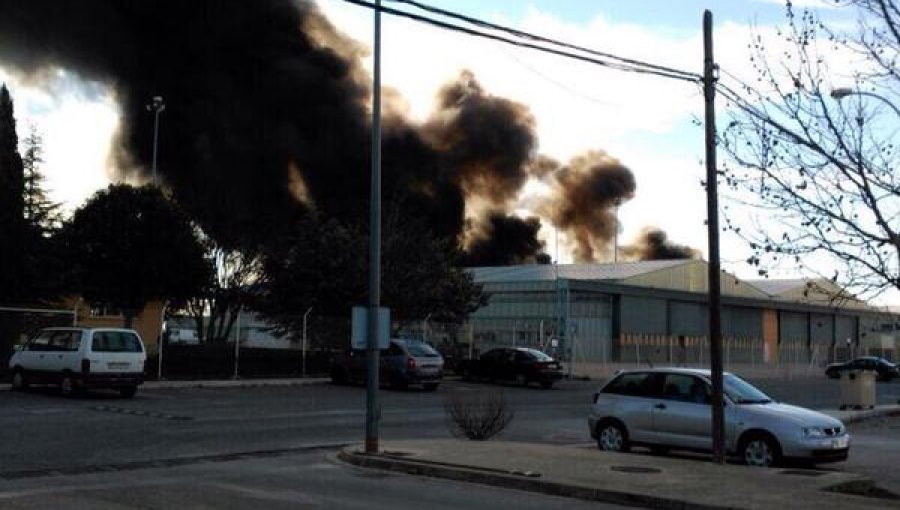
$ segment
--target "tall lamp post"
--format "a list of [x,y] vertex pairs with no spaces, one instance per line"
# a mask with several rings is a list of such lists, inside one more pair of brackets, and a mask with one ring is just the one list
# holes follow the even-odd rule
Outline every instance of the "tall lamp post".
[[152,156],[152,162],[151,171],[154,184],[157,180],[157,161],[158,143],[159,121],[160,114],[165,111],[166,107],[162,96],[154,96],[151,103],[146,106],[147,111],[154,113],[154,130]]
[[[166,108],[162,96],[154,96],[150,104],[146,105],[146,111],[154,113],[154,128],[152,154],[152,161],[151,172],[153,184],[157,184],[157,158],[158,146],[159,116]],[[158,379],[162,379],[163,361],[163,350],[164,318],[166,303],[163,303],[161,311],[161,317],[159,333],[158,353]]]

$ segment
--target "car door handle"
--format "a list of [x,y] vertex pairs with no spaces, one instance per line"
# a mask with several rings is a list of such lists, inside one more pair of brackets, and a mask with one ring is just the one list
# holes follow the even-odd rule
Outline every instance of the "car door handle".
[[666,405],[662,403],[659,403],[654,406],[655,409],[665,410],[666,409]]

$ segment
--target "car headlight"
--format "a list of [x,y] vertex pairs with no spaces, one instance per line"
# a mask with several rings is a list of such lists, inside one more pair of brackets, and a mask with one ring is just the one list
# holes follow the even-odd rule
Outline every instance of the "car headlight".
[[822,427],[803,427],[802,430],[803,437],[808,438],[822,438],[827,437]]

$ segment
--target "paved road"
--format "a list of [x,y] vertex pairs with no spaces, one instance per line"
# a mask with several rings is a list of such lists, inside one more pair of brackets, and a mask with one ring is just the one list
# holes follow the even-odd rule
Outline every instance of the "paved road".
[[[147,461],[182,459],[196,464],[203,457],[239,452],[272,451],[309,460],[297,450],[309,446],[359,442],[364,434],[365,388],[322,384],[310,386],[225,389],[193,389],[141,391],[133,400],[118,399],[114,394],[97,394],[73,400],[62,399],[54,391],[0,392],[0,425],[5,434],[0,446],[0,493],[18,490],[34,475],[36,481],[56,470],[132,470],[148,466]],[[448,392],[502,391],[516,416],[501,439],[559,444],[590,444],[584,418],[597,382],[565,381],[553,390],[507,386],[492,386],[448,381],[436,392],[383,390],[382,438],[389,439],[448,437],[443,407]],[[834,467],[873,475],[900,492],[895,463],[900,456],[900,439],[894,422],[853,426],[854,446],[850,461]],[[836,382],[822,379],[757,382],[776,399],[813,407],[833,407],[840,389]],[[878,384],[880,402],[888,403],[900,398],[900,383]],[[236,467],[248,463],[247,459],[206,458],[201,465],[186,469],[199,469],[228,462]],[[181,469],[176,462],[158,463],[163,485],[173,483],[166,478],[172,469]],[[270,467],[264,463],[258,467],[264,471]]]
[[30,510],[53,509],[121,510],[125,509],[158,510],[193,508],[235,509],[260,508],[268,510],[327,509],[393,510],[398,509],[458,509],[462,508],[536,510],[620,509],[621,507],[456,482],[357,469],[330,461],[326,452],[314,452],[250,457],[238,460],[194,463],[161,469],[126,470],[68,476],[41,477],[10,481],[0,480],[0,508]]

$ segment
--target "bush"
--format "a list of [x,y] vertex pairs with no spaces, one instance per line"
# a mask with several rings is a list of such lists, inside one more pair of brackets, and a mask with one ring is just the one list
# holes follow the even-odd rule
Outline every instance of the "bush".
[[471,440],[487,440],[501,432],[511,421],[514,415],[501,392],[473,392],[453,391],[448,395],[445,406],[450,432],[456,437],[465,437]]

